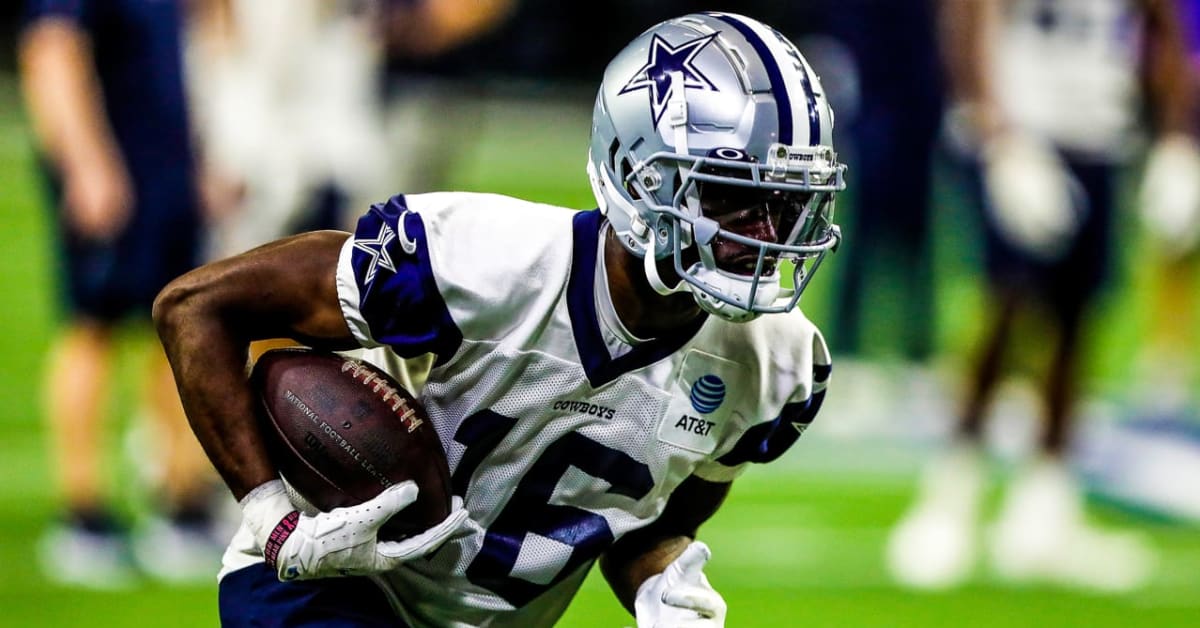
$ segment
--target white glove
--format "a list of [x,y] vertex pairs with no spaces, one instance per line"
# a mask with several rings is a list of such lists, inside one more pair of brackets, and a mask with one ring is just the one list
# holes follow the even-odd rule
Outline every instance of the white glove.
[[990,201],[987,205],[995,225],[1007,241],[1042,260],[1054,260],[1064,254],[1070,240],[1078,229],[1083,218],[1072,196],[1081,192],[1072,188],[1078,185],[1070,175],[1055,150],[1045,141],[1023,132],[1006,132],[989,141],[983,152],[985,189]]
[[408,481],[390,487],[374,498],[362,504],[313,515],[300,513],[288,498],[283,482],[276,480],[257,487],[241,501],[244,518],[269,564],[276,569],[279,579],[285,581],[351,575],[364,575],[391,570],[405,562],[427,555],[452,538],[464,533],[469,516],[458,496],[453,497],[451,513],[443,522],[418,535],[399,541],[380,541],[377,537],[380,527],[391,517],[415,501],[418,493],[416,483]]
[[635,601],[637,628],[723,628],[727,609],[725,601],[710,585],[702,570],[712,554],[704,542],[692,542],[662,573],[650,577],[639,587]]
[[1184,134],[1173,134],[1156,142],[1149,152],[1142,180],[1139,199],[1143,219],[1148,230],[1167,248],[1167,252],[1173,256],[1181,255],[1191,250],[1200,238],[1200,149],[1194,139]]

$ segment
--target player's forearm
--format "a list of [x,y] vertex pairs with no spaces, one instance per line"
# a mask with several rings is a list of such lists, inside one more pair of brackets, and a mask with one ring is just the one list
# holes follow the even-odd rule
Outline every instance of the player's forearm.
[[939,0],[939,31],[941,54],[946,73],[950,97],[956,103],[969,106],[970,126],[984,138],[999,130],[1006,122],[998,109],[991,79],[991,50],[996,29],[1001,19],[1001,7],[997,0]]
[[663,571],[695,538],[699,527],[716,512],[728,494],[731,483],[705,481],[696,476],[691,476],[677,487],[659,518],[648,526],[624,535],[601,557],[601,570],[618,599],[632,614],[638,589],[646,579]]
[[120,153],[106,119],[92,56],[90,38],[69,19],[43,18],[34,23],[23,33],[20,43],[20,61],[23,91],[36,138],[45,153],[63,170],[68,171],[104,160],[120,159]]
[[432,29],[435,33],[433,53],[448,50],[479,36],[511,14],[515,3],[511,0],[471,0],[454,2],[422,3],[419,8],[430,15],[430,21],[436,28]]
[[651,540],[641,538],[636,542],[619,543],[602,557],[600,563],[602,573],[618,600],[631,614],[635,614],[634,605],[638,589],[646,579],[662,572],[695,539],[685,535],[674,535]]
[[1194,132],[1197,94],[1196,78],[1188,58],[1182,16],[1176,2],[1169,0],[1145,0],[1147,19],[1147,39],[1145,67],[1145,81],[1152,108],[1154,131],[1159,134]]
[[282,240],[235,257],[201,267],[173,281],[157,297],[153,311],[156,327],[174,372],[183,405],[196,436],[237,499],[259,485],[276,477],[276,471],[268,460],[255,423],[255,402],[245,376],[250,341],[274,338],[293,338],[335,349],[354,346],[337,302],[334,272],[345,233],[319,232]]
[[276,477],[276,471],[269,463],[254,421],[254,403],[245,377],[249,340],[228,317],[236,312],[221,312],[220,301],[209,294],[209,286],[216,278],[202,269],[173,283],[161,293],[154,306],[155,324],[174,373],[180,396],[190,424],[204,450],[235,496],[239,500],[253,488]]

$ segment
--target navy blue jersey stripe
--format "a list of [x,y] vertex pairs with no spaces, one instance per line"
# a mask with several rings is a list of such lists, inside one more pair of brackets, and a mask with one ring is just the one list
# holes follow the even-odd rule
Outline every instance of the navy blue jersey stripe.
[[474,473],[482,462],[509,433],[516,424],[516,419],[504,416],[488,409],[484,409],[463,421],[454,436],[454,440],[467,448],[452,475],[453,494],[464,497]]
[[732,467],[749,462],[762,464],[776,460],[796,442],[806,427],[813,421],[822,404],[825,395],[825,391],[819,391],[803,402],[791,403],[785,405],[779,417],[770,422],[755,425],[746,431],[731,450],[716,460],[721,464]]
[[[755,50],[763,63],[770,81],[772,93],[775,97],[779,122],[780,142],[789,145],[793,144],[794,140],[792,105],[780,68],[764,40],[749,26],[734,16],[716,13],[709,13],[713,16],[731,25],[742,34]],[[807,107],[809,123],[809,145],[818,145],[820,137],[820,120],[815,97],[806,71],[800,71],[802,84],[807,98]]]
[[813,366],[814,380],[817,383],[827,381],[832,373],[832,364],[816,364]]
[[598,247],[603,217],[598,209],[578,212],[574,217],[574,245],[572,265],[567,290],[568,308],[578,352],[587,377],[593,387],[599,387],[626,373],[636,370],[665,358],[681,348],[700,330],[707,317],[701,317],[671,333],[638,345],[629,352],[615,359],[610,356],[601,333],[595,302],[595,279]]

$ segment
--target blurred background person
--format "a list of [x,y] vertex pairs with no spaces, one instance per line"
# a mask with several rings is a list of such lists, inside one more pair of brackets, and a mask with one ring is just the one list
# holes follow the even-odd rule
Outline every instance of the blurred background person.
[[283,0],[197,0],[187,36],[187,88],[207,169],[202,190],[218,210],[206,237],[204,258],[218,259],[301,230],[345,227],[346,212],[384,194],[388,188],[382,112],[376,87],[382,54],[376,3],[355,1]]
[[1081,487],[1067,460],[1083,382],[1080,371],[1091,343],[1089,317],[1117,259],[1112,241],[1120,172],[1131,163],[1147,133],[1159,143],[1190,136],[1190,93],[1177,6],[1170,0],[945,0],[942,14],[953,107],[949,129],[974,161],[969,177],[984,214],[989,313],[959,416],[955,443],[927,467],[916,502],[894,530],[888,546],[889,567],[901,583],[938,588],[961,582],[975,566],[979,514],[987,472],[983,452],[984,418],[1008,365],[1034,375],[1043,425],[1036,453],[1016,470],[988,540],[991,564],[1001,579],[1051,582],[1101,590],[1127,590],[1143,584],[1151,573],[1153,554],[1140,538],[1128,532],[1100,530],[1086,520]]
[[496,47],[490,39],[509,24],[520,3],[516,0],[382,0],[383,52],[380,95],[384,110],[386,146],[389,153],[389,188],[419,192],[443,189],[452,177],[453,169],[464,161],[465,152],[486,122],[486,109],[491,88],[482,77],[483,57]]
[[[42,540],[42,560],[48,578],[96,588],[126,585],[133,574],[127,525],[113,497],[112,418],[109,413],[117,330],[121,323],[131,320],[147,332],[152,298],[169,280],[194,266],[201,225],[193,181],[193,158],[182,82],[179,44],[180,12],[176,2],[146,2],[29,0],[19,50],[23,89],[41,159],[47,203],[55,215],[59,275],[64,319],[47,368],[44,391],[50,448],[62,501],[61,518]],[[219,557],[208,537],[215,476],[189,431],[166,360],[157,344],[146,344],[145,412],[155,420],[154,438],[138,455],[157,467],[155,516],[135,537],[142,568],[172,580],[210,574]]]
[[399,188],[421,190],[437,188],[478,124],[481,94],[453,78],[460,61],[452,53],[501,23],[510,10],[513,0],[194,0],[196,18],[188,34],[188,88],[209,171],[205,191],[219,209],[207,242],[206,259],[221,258],[292,233],[321,228],[344,228],[363,208]]
[[[208,169],[204,181],[205,198],[216,208],[205,246],[205,259],[219,259],[290,234],[319,229],[348,229],[364,208],[400,189],[426,191],[441,188],[483,122],[484,93],[480,81],[466,81],[471,58],[454,54],[501,24],[510,13],[515,0],[196,0],[187,40],[188,88]],[[399,360],[387,350],[373,351],[369,358],[388,369],[412,391],[419,385],[432,359]],[[254,354],[293,341],[255,343]]]
[[[823,46],[814,52],[814,63],[832,82],[833,97],[851,101],[838,109],[847,123],[847,158],[851,168],[850,201],[841,207],[848,254],[837,263],[840,275],[832,301],[829,337],[833,350],[843,357],[838,366],[846,386],[866,393],[850,395],[857,401],[846,409],[871,415],[867,421],[895,411],[896,404],[912,407],[916,396],[935,392],[925,370],[934,353],[936,317],[932,235],[932,196],[934,151],[942,117],[942,73],[936,33],[936,4],[931,0],[900,2],[854,0],[821,2],[822,31],[845,49],[822,55]],[[875,314],[887,311],[886,325]]]
[[[1179,0],[1182,28],[1186,44],[1186,67],[1148,77],[1153,81],[1164,83],[1158,90],[1191,90],[1174,100],[1191,104],[1189,109],[1177,113],[1182,119],[1163,129],[1162,137],[1149,149],[1138,199],[1147,240],[1143,245],[1147,251],[1149,276],[1147,333],[1143,350],[1138,357],[1133,410],[1144,420],[1173,423],[1194,421],[1196,374],[1198,296],[1197,271],[1200,261],[1200,155],[1195,136],[1200,114],[1195,105],[1200,78],[1200,3],[1195,0]],[[1179,80],[1178,73],[1186,73],[1187,81]]]

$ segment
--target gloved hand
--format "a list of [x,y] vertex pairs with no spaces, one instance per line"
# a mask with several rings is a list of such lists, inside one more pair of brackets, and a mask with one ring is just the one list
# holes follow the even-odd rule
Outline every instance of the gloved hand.
[[1146,227],[1171,256],[1183,255],[1193,249],[1200,238],[1200,149],[1192,137],[1174,133],[1159,140],[1150,148],[1141,185],[1139,202]]
[[407,561],[427,555],[455,536],[465,532],[469,517],[459,497],[453,497],[451,513],[443,522],[418,535],[399,541],[380,541],[377,536],[380,528],[389,518],[415,501],[419,490],[414,482],[404,482],[390,487],[374,498],[362,504],[311,515],[299,512],[289,499],[282,481],[276,480],[257,487],[241,500],[244,518],[263,551],[267,563],[276,569],[279,579],[285,581],[352,575],[363,575],[388,571]]
[[637,628],[723,628],[727,609],[725,601],[710,585],[702,570],[707,561],[711,558],[711,552],[705,544],[697,541],[692,543],[661,573],[649,578],[639,587],[635,600]]
[[1006,241],[1039,259],[1050,261],[1061,256],[1082,222],[1081,206],[1072,196],[1082,192],[1071,188],[1078,185],[1070,175],[1053,147],[1039,138],[1022,132],[1011,131],[1002,133],[988,141],[983,151],[984,181],[989,201],[987,205],[994,223]]

